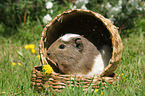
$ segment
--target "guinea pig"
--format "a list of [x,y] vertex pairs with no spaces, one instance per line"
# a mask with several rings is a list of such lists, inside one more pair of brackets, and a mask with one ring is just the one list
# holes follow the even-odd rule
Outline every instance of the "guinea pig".
[[62,36],[55,41],[48,49],[47,54],[49,59],[53,60],[57,65],[58,69],[59,67],[59,72],[69,74],[74,74],[78,76],[94,77],[92,76],[97,75],[101,74],[104,69],[107,65],[111,57],[111,51],[110,47],[106,45],[102,47],[103,48],[99,51],[96,46],[92,45],[94,44],[92,43],[84,37],[77,34],[64,34],[66,35]]

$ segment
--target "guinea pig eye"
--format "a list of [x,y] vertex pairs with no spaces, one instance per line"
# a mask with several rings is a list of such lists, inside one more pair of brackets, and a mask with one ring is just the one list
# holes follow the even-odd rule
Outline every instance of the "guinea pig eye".
[[59,47],[60,49],[64,49],[66,46],[63,44],[62,43]]

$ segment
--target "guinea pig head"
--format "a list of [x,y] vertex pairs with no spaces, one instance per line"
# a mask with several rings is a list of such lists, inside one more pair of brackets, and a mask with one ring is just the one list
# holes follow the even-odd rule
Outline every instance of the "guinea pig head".
[[63,36],[58,39],[48,48],[48,52],[47,53],[48,57],[56,63],[59,68],[61,72],[66,73],[72,73],[74,67],[78,67],[76,65],[78,61],[82,56],[81,52],[83,51],[84,47],[83,43],[80,36],[78,35],[73,36],[71,35],[65,35]]

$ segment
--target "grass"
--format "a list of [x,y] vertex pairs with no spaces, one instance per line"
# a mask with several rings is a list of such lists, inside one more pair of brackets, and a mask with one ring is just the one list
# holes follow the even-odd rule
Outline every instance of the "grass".
[[[17,33],[16,31],[11,29],[9,30],[5,30],[6,27],[1,24],[0,25],[0,32],[2,33],[0,36],[0,67],[1,67],[0,72],[0,95],[4,96],[11,95],[26,95],[30,96],[35,95],[40,95],[35,92],[30,88],[30,84],[31,70],[35,65],[39,65],[41,64],[37,56],[39,53],[39,48],[38,48],[40,37],[41,32],[43,29],[42,25],[38,23],[34,22],[32,22],[32,24],[29,23],[22,27],[23,28],[18,28],[18,29]],[[144,29],[143,31],[141,27],[137,28],[134,28],[130,31],[134,31],[127,36],[121,34],[122,39],[124,47],[123,50],[122,62],[119,65],[119,66],[115,72],[118,74],[120,74],[122,78],[120,82],[116,82],[114,85],[110,85],[102,91],[104,96],[111,96],[115,95],[122,96],[126,95],[127,96],[133,96],[137,95],[141,96],[145,96],[145,80],[144,82],[145,76],[145,55],[145,31]],[[80,96],[84,95],[91,96],[101,95],[101,90],[92,93],[89,88],[88,91],[82,91],[82,87],[81,86],[78,88],[74,88],[74,91],[73,89],[69,87],[63,90],[64,91],[60,93],[52,92],[54,91],[49,92],[49,96],[53,95],[68,96],[68,95],[75,96]],[[36,47],[35,46],[36,53],[31,53],[31,51],[24,48],[25,44],[31,44],[31,43],[35,45]],[[11,35],[9,36],[4,33],[7,31],[13,31]],[[12,62],[15,62],[16,64],[13,68],[12,66]],[[21,66],[18,65],[19,61],[21,64]],[[123,78],[123,74],[127,76]],[[45,93],[41,94],[45,96]]]

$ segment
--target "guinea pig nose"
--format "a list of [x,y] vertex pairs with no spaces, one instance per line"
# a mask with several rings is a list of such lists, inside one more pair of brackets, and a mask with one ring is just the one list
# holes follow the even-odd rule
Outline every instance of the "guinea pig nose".
[[50,54],[51,53],[47,53],[48,57]]

